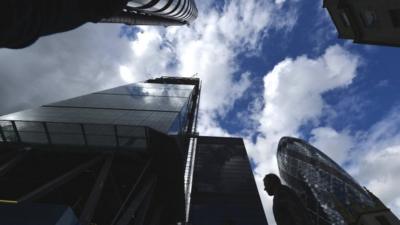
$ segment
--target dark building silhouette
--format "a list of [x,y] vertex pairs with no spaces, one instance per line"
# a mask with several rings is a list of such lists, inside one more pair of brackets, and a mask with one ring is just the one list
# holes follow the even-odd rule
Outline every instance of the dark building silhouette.
[[198,79],[180,78],[160,78],[141,83],[127,85],[87,95],[0,117],[1,130],[0,159],[0,203],[22,205],[34,203],[65,205],[71,207],[82,225],[96,224],[100,225],[147,224],[175,224],[180,221],[185,221],[185,199],[184,178],[186,157],[192,131],[195,127],[200,88]]
[[13,0],[2,0],[0,3],[0,39],[0,48],[4,47],[9,48],[23,48],[32,44],[40,37],[56,33],[68,31],[76,28],[86,23],[91,22],[96,23],[100,22],[107,23],[121,23],[131,25],[158,25],[162,26],[179,25],[185,25],[195,20],[197,16],[197,9],[194,0],[95,0],[34,0],[36,1],[27,0],[17,1]]
[[202,137],[197,138],[197,148],[195,158],[195,166],[191,198],[190,211],[190,222],[194,225],[266,225],[267,223],[255,182],[251,169],[244,144],[242,138]]
[[[10,225],[61,225],[78,225],[79,221],[73,211],[68,207],[62,205],[48,204],[32,204],[14,205],[10,204],[6,205],[4,204],[0,204],[0,212],[1,224]],[[18,218],[10,216],[11,215],[18,215]]]
[[369,0],[356,1],[348,0],[324,0],[324,6],[328,11],[337,29],[340,38],[347,39],[352,39],[356,43],[396,46],[400,46],[400,2],[396,0],[379,0],[381,1]]
[[281,178],[285,181],[287,185],[294,189],[303,200],[309,212],[310,224],[319,225],[327,225],[331,224],[340,225],[354,224],[363,225],[379,225],[400,224],[400,222],[394,214],[375,196],[367,190],[359,185],[350,175],[326,155],[314,147],[303,140],[289,137],[285,137],[280,140],[277,154],[279,171]]
[[[13,221],[17,225],[44,224],[77,224],[70,221],[78,221],[79,225],[126,225],[130,224],[155,225],[169,225],[187,221],[201,217],[205,218],[215,210],[215,204],[197,211],[202,202],[212,202],[231,201],[236,208],[218,209],[222,219],[233,212],[228,210],[240,209],[233,218],[245,217],[248,213],[259,216],[259,221],[265,218],[243,144],[240,139],[226,139],[198,138],[196,131],[198,109],[201,85],[198,78],[185,78],[164,77],[127,85],[78,97],[7,115],[0,116],[0,216],[3,221]],[[220,199],[217,195],[206,195],[203,199],[197,192],[200,182],[217,183],[225,197]],[[220,176],[204,176],[208,169],[199,167],[203,162],[203,154],[219,157],[213,167]],[[218,146],[210,154],[204,144],[214,143]],[[238,182],[245,176],[247,183],[242,187]],[[19,218],[30,218],[21,222]],[[247,200],[240,196],[252,197]],[[193,225],[201,224],[193,221]]]

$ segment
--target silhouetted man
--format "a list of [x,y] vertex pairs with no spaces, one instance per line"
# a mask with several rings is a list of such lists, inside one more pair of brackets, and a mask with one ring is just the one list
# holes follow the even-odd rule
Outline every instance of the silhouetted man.
[[88,22],[97,22],[104,18],[108,18],[121,11],[126,4],[127,0],[0,0],[0,48],[4,47],[9,48],[22,48],[28,46],[36,41],[39,37],[55,33],[71,30],[80,26]]
[[235,225],[234,221],[230,219],[228,219],[224,221],[223,225]]
[[287,186],[281,184],[279,177],[274,174],[267,174],[264,179],[265,189],[269,196],[274,196],[273,203],[273,211],[275,219],[277,225],[304,225],[308,224],[307,217],[307,212],[305,208],[300,199],[294,191]]

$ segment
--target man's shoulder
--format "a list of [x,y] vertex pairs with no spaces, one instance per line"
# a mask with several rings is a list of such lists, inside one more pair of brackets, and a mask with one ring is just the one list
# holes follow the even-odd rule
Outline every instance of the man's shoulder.
[[289,187],[285,185],[281,185],[281,186],[278,191],[277,195],[280,196],[289,196],[291,197],[296,196],[297,198],[297,193],[292,189]]
[[274,198],[274,203],[273,207],[274,211],[274,215],[279,218],[280,218],[280,222],[277,222],[278,225],[289,225],[287,220],[283,218],[290,217],[290,225],[303,225],[307,224],[307,213],[300,199],[294,190],[289,187],[282,185]]
[[301,200],[297,193],[294,190],[287,186],[283,185],[279,188],[279,189],[277,193],[274,197],[274,203],[281,204],[300,204]]

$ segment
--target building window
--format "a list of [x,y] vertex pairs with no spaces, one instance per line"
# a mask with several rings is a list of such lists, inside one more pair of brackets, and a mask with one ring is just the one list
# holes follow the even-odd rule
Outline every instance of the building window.
[[389,12],[392,22],[393,26],[398,28],[399,26],[400,28],[400,9],[396,9],[394,10],[390,10]]
[[375,11],[369,10],[363,10],[361,13],[361,18],[364,25],[364,26],[369,27],[371,27],[375,25],[377,21],[377,17]]
[[378,221],[380,225],[391,225],[390,223],[385,216],[381,215],[380,216],[376,216],[375,219]]

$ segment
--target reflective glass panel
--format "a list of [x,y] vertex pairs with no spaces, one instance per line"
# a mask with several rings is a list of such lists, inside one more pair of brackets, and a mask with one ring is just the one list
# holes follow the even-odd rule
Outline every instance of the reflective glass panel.
[[100,92],[97,94],[115,94],[120,95],[143,96],[161,96],[168,97],[166,96],[173,97],[189,97],[194,88],[194,85],[176,85],[160,84],[140,83],[128,85],[115,88]]
[[[32,121],[42,121],[66,123],[103,124],[132,125],[130,126],[149,126],[156,129],[160,128],[163,131],[168,131],[174,120],[178,115],[178,113],[172,112],[144,111],[117,110],[107,109],[94,109],[72,108],[43,107],[36,109],[19,112],[9,115],[8,118],[14,118]],[[10,134],[9,130],[12,129],[10,122],[6,122],[8,125],[4,128],[7,133]]]
[[117,128],[117,132],[119,137],[128,137],[145,138],[146,136],[145,129],[142,127],[124,126],[118,126]]
[[130,137],[132,138],[119,137],[120,147],[125,148],[133,148],[137,149],[137,148],[141,149],[145,149],[147,146],[147,144],[146,139],[140,138]]
[[171,111],[180,111],[186,101],[186,98],[172,97],[167,98],[163,97],[143,96],[115,95],[100,94],[93,94],[55,103],[48,106],[74,107],[94,108],[109,109],[139,110],[148,110]]
[[[0,120],[29,121],[23,123],[31,123],[29,130],[27,130],[28,126],[19,125],[22,141],[43,143],[48,140],[46,133],[41,125],[44,121],[49,127],[49,136],[53,144],[70,144],[85,145],[85,136],[89,145],[110,142],[110,146],[116,145],[115,135],[110,133],[108,129],[113,129],[114,125],[141,126],[149,127],[168,134],[168,132],[172,126],[180,133],[187,125],[187,116],[188,110],[187,103],[194,89],[195,85],[156,84],[150,83],[140,83],[124,86],[100,92],[66,100],[29,110],[14,113],[0,117]],[[3,126],[5,139],[17,141],[17,136],[10,123]],[[90,124],[101,126],[106,124],[111,126],[106,129],[91,129]],[[33,130],[32,122],[37,122],[38,126]],[[81,124],[84,124],[85,135],[82,132]],[[103,142],[99,139],[103,138],[108,140]],[[173,123],[178,120],[177,124]]]
[[48,143],[48,140],[45,131],[43,123],[37,122],[22,122],[16,121],[18,122],[15,122],[18,132],[22,142],[31,143],[40,143],[45,144],[43,143]]
[[252,225],[267,225],[266,218],[261,203],[244,145],[241,139],[233,138],[219,138],[199,137],[197,144],[195,168],[193,180],[192,199],[190,212],[192,224],[201,225],[219,224]]
[[47,123],[47,125],[52,143],[58,145],[56,144],[63,145],[84,145],[84,139],[82,130],[80,125],[78,124],[55,123]]
[[[340,210],[344,209],[349,210],[355,205],[358,207],[372,206],[374,204],[368,195],[354,179],[348,174],[343,169],[327,156],[316,148],[299,139],[291,138],[285,138],[281,140],[278,150],[278,164],[280,173],[287,184],[299,193],[306,193],[305,198],[309,201],[314,201],[315,204],[308,202],[308,209],[317,217],[315,221],[323,221],[323,225],[330,221],[333,224],[345,224]],[[298,165],[296,168],[292,166],[297,159]],[[316,204],[320,207],[310,207]],[[302,186],[296,185],[303,182]],[[285,160],[289,161],[286,164]]]
[[116,135],[115,131],[114,126],[108,125],[85,125],[85,133],[88,141],[88,145],[93,146],[117,146],[116,139]]
[[18,140],[18,139],[15,132],[13,127],[11,121],[0,121],[0,125],[1,125],[4,136],[7,142],[17,142]]

